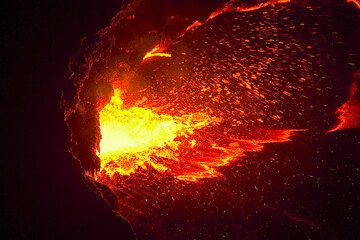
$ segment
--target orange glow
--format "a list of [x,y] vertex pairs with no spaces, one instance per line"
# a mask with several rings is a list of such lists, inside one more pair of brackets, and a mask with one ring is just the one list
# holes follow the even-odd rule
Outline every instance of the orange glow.
[[360,9],[360,0],[347,0],[347,2],[352,3],[354,3],[356,7]]
[[[167,111],[160,113],[145,104],[140,107],[136,105],[126,108],[123,102],[122,90],[115,89],[112,99],[99,113],[100,130],[102,136],[97,154],[101,160],[101,176],[111,177],[135,173],[139,168],[146,169],[153,168],[158,171],[168,174],[180,180],[191,181],[196,181],[200,179],[220,176],[219,167],[226,166],[243,157],[249,152],[261,151],[266,143],[276,143],[288,141],[296,130],[291,129],[267,130],[256,128],[246,129],[250,124],[242,125],[241,121],[235,121],[236,125],[231,125],[218,116],[214,116],[212,110],[193,108],[193,112],[180,113],[177,115]],[[185,31],[193,30],[221,14],[234,11],[239,12],[251,11],[277,4],[289,3],[291,0],[272,0],[246,8],[234,6],[234,1],[229,1],[221,8],[211,13],[205,21],[196,21],[187,27]],[[354,114],[349,114],[349,105],[354,106],[354,99],[343,105],[338,111],[340,122],[332,131],[350,127],[355,121],[351,120]],[[159,44],[144,55],[142,61],[154,57],[172,57],[171,53],[165,53],[165,44]],[[252,88],[248,78],[237,78],[238,86],[245,86],[246,90],[251,90],[258,99],[263,97],[257,90]],[[208,90],[211,95],[222,91],[217,79],[212,79],[218,88],[202,88],[196,93],[205,95]],[[227,129],[232,127],[238,128],[242,131],[228,133]],[[243,110],[237,107],[233,111],[243,115]],[[254,122],[264,122],[261,118],[248,120]],[[233,105],[218,105],[222,107],[233,109]],[[159,108],[163,107],[161,103],[154,100]],[[226,79],[222,79],[220,83],[230,83]],[[171,102],[174,96],[170,95],[167,102]],[[272,119],[279,119],[279,115],[273,115]],[[189,90],[182,99],[191,94]],[[284,95],[289,96],[290,93],[284,91]],[[219,101],[214,96],[211,101]],[[233,74],[234,78],[241,75]],[[184,33],[177,36],[182,37]]]
[[[332,132],[344,129],[356,128],[360,128],[360,101],[355,95],[358,89],[358,81],[355,81],[352,85],[350,90],[350,94],[348,99],[341,107],[337,109],[336,113],[338,116],[338,123],[335,127],[328,131],[328,132]],[[360,72],[356,74],[360,77]]]
[[[197,20],[185,28],[185,30],[179,33],[177,37],[177,39],[181,39],[185,34],[186,32],[194,30],[198,27],[201,26],[211,20],[222,14],[234,11],[239,12],[245,12],[257,10],[265,7],[272,6],[278,4],[290,3],[291,0],[270,0],[266,2],[253,5],[254,6],[246,7],[239,7],[233,6],[234,2],[233,0],[230,0],[223,5],[223,7],[217,9],[211,13],[208,17],[208,18],[203,21],[201,21]],[[164,46],[160,51],[160,47],[156,47],[150,51],[146,53],[147,54],[143,57],[143,61],[148,58],[156,56],[165,57],[171,57],[171,54],[163,53],[160,52],[163,51],[169,46]],[[357,0],[347,0],[350,1],[354,1],[356,5],[358,5]]]
[[[260,3],[250,7],[236,7],[232,6],[232,5],[234,1],[228,1],[223,7],[218,9],[211,13],[207,19],[201,22],[197,20],[194,23],[187,27],[185,32],[191,30],[192,30],[200,26],[213,19],[219,15],[230,12],[234,11],[241,12],[245,12],[257,10],[268,6],[278,4],[288,3],[292,0],[269,0],[269,1],[262,3]],[[356,1],[358,0],[354,0],[352,1]],[[180,36],[181,37],[184,33]]]
[[[220,124],[222,120],[217,116],[213,116],[204,110],[197,113],[189,113],[178,116],[168,114],[159,114],[150,108],[134,106],[127,109],[124,108],[120,90],[116,88],[110,102],[99,113],[100,128],[102,136],[100,144],[100,151],[97,153],[101,160],[101,168],[100,172],[112,177],[116,174],[129,175],[136,172],[139,167],[145,169],[150,166],[158,171],[167,173],[180,180],[191,181],[196,181],[200,179],[221,176],[218,167],[225,166],[242,157],[248,152],[261,151],[266,143],[288,141],[295,131],[290,129],[280,130],[259,130],[259,134],[253,138],[228,135],[222,132],[216,132],[212,127]],[[233,6],[233,1],[228,2],[221,8],[211,13],[205,21],[196,21],[191,25],[187,27],[185,31],[192,30],[221,14],[233,11],[251,11],[274,4],[290,2],[288,0],[278,0],[259,4],[250,8],[241,8]],[[166,46],[159,44],[144,55],[142,61],[154,57],[171,57],[171,53],[164,53]],[[219,133],[222,137],[222,141],[218,141]],[[184,32],[177,37],[183,37]]]
[[237,6],[236,11],[241,12],[245,12],[257,10],[268,6],[271,5],[286,3],[288,3],[292,0],[272,0],[262,3],[260,3],[251,7],[246,8],[238,7]]
[[158,114],[148,109],[137,107],[132,107],[128,109],[124,109],[121,97],[121,91],[115,88],[114,95],[109,103],[99,112],[100,126],[102,137],[100,145],[100,152],[98,154],[101,159],[101,168],[105,170],[107,174],[111,176],[116,172],[126,175],[132,173],[139,167],[144,167],[147,163],[158,170],[164,171],[168,168],[157,162],[150,156],[161,157],[166,157],[170,156],[171,152],[177,149],[180,142],[174,139],[180,136],[187,137],[195,130],[209,125],[214,120],[204,113],[186,115],[179,117],[175,117],[163,114]]
[[167,53],[164,53],[160,52],[164,49],[162,49],[158,46],[154,47],[151,51],[147,52],[143,58],[143,61],[149,58],[156,57],[171,57],[171,54]]
[[185,114],[181,116],[174,116],[167,114],[159,114],[152,110],[142,107],[135,106],[125,109],[122,98],[120,89],[114,89],[114,95],[110,101],[99,113],[100,128],[102,137],[100,144],[100,149],[97,153],[101,160],[101,168],[100,173],[112,177],[116,174],[129,175],[139,168],[145,169],[149,166],[161,172],[166,172],[180,180],[195,181],[199,179],[216,177],[221,175],[216,168],[226,165],[249,152],[262,150],[265,143],[288,141],[293,134],[294,130],[260,130],[260,138],[250,139],[244,139],[223,135],[225,144],[216,142],[213,137],[212,127],[216,127],[222,120],[203,111],[197,113]]

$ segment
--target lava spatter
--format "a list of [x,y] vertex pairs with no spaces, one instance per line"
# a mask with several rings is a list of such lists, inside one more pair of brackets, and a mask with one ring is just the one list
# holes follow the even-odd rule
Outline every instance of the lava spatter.
[[292,130],[257,130],[262,134],[249,139],[232,136],[222,132],[222,140],[218,139],[216,129],[222,120],[203,111],[177,116],[166,114],[159,114],[148,108],[134,106],[126,109],[124,108],[120,90],[116,88],[110,102],[100,111],[99,116],[101,135],[100,149],[98,155],[101,160],[101,174],[106,174],[111,177],[115,174],[126,175],[134,173],[140,168],[151,167],[161,172],[165,172],[181,180],[195,181],[199,179],[216,177],[221,175],[216,168],[224,166],[251,151],[260,151],[266,143],[287,141],[293,134]]
[[[235,1],[230,1],[214,12],[204,21],[194,23],[185,29],[189,33],[185,41],[192,50],[193,67],[191,76],[185,79],[176,72],[168,69],[175,62],[187,63],[189,53],[179,53],[177,40],[170,47],[175,56],[164,51],[170,50],[160,44],[145,54],[142,61],[159,56],[159,63],[152,62],[143,66],[140,63],[135,71],[146,72],[154,65],[160,73],[162,67],[168,71],[161,74],[154,74],[157,82],[126,95],[119,94],[123,90],[116,89],[111,101],[99,113],[99,120],[102,137],[98,154],[101,160],[101,174],[108,174],[111,178],[114,174],[127,175],[136,173],[138,169],[151,167],[181,180],[191,181],[222,176],[217,169],[240,159],[250,152],[261,151],[267,143],[272,143],[288,141],[298,131],[312,126],[296,123],[286,123],[286,115],[290,108],[297,109],[294,115],[301,119],[309,106],[305,105],[309,92],[324,94],[324,90],[317,87],[326,78],[322,78],[317,81],[311,81],[324,73],[326,66],[318,65],[322,56],[313,54],[312,49],[320,47],[324,39],[317,37],[316,25],[311,27],[314,40],[301,41],[291,35],[294,23],[285,16],[281,17],[288,1],[269,1],[247,7],[235,5]],[[261,24],[257,22],[248,22],[248,27],[240,24],[252,17],[253,11],[259,15]],[[134,105],[122,103],[130,96],[134,99],[146,99]],[[231,33],[237,33],[238,37],[227,39],[222,36]],[[195,29],[203,24],[199,41]],[[208,24],[210,20],[218,26],[215,30]],[[232,14],[230,25],[225,14]],[[274,17],[282,18],[282,22],[273,22]],[[305,23],[299,22],[298,28],[303,28]],[[257,40],[250,36],[262,35]],[[287,101],[292,107],[283,105]],[[147,77],[139,75],[140,80]],[[279,36],[279,31],[286,32]],[[212,53],[210,57],[208,48]]]
[[[138,11],[131,7],[113,19],[112,24],[101,32],[101,38],[86,57],[84,71],[75,73],[79,102],[73,109],[67,109],[67,120],[79,151],[87,151],[78,158],[83,162],[99,160],[99,165],[84,165],[86,170],[95,172],[96,181],[109,187],[117,197],[119,207],[116,211],[125,216],[133,223],[141,239],[148,239],[150,231],[156,238],[171,239],[195,238],[191,231],[207,224],[196,239],[208,239],[203,235],[220,228],[206,223],[209,211],[215,216],[240,213],[250,209],[244,219],[255,211],[251,206],[260,206],[283,189],[302,189],[305,177],[311,176],[314,169],[311,151],[296,152],[298,144],[304,148],[312,144],[314,132],[324,137],[327,129],[337,130],[359,126],[356,83],[352,87],[351,94],[347,95],[353,72],[357,70],[356,53],[350,52],[356,44],[350,41],[351,32],[344,34],[344,21],[348,26],[356,14],[355,2],[336,1],[329,6],[330,1],[259,1],[254,4],[237,1],[218,2],[196,16],[184,13],[152,11],[142,14],[148,1],[133,1],[143,7]],[[178,31],[165,32],[170,26],[176,26]],[[297,185],[289,181],[295,177],[301,178]],[[163,0],[164,9],[173,9]],[[280,215],[296,216],[281,210]],[[240,222],[233,225],[238,234]],[[174,228],[185,230],[174,235]],[[348,14],[339,16],[338,12],[343,10]],[[332,127],[337,114],[338,124]],[[302,159],[296,158],[295,154],[301,155]],[[275,198],[276,204],[283,201]],[[167,26],[169,18],[173,22]]]
[[169,161],[179,161],[177,152],[181,144],[194,146],[195,140],[189,138],[192,133],[197,129],[203,128],[216,121],[205,113],[189,114],[178,117],[165,114],[158,114],[150,109],[135,107],[124,109],[120,90],[115,88],[114,95],[109,103],[99,112],[101,136],[102,135],[100,146],[99,156],[101,159],[101,170],[104,170],[110,177],[116,173],[127,175],[135,172],[138,167],[145,168],[147,164],[160,171],[168,170],[168,164],[165,164],[158,160],[160,158],[164,159],[169,157]]
[[143,61],[149,58],[156,57],[171,57],[171,54],[162,52],[163,49],[161,47],[157,46],[153,48],[153,49],[146,53],[144,57],[143,56]]

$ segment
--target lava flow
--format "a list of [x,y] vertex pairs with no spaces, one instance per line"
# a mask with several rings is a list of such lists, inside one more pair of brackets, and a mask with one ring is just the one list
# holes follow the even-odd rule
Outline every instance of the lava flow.
[[249,6],[236,6],[235,1],[233,0],[229,0],[231,1],[226,2],[223,7],[220,8],[211,13],[207,19],[203,21],[198,20],[186,28],[186,31],[193,30],[198,27],[204,24],[218,16],[232,11],[241,12],[246,12],[253,11],[270,6],[277,4],[289,3],[292,0],[273,0],[267,1],[253,5]]
[[[278,125],[285,111],[274,107],[311,87],[311,85],[305,83],[318,74],[316,69],[310,71],[310,66],[314,64],[311,60],[300,60],[306,71],[292,73],[299,76],[291,82],[281,78],[264,86],[262,82],[266,80],[266,69],[272,69],[273,58],[267,57],[258,59],[257,67],[242,60],[249,68],[239,65],[243,72],[234,72],[228,67],[230,73],[224,73],[218,65],[224,59],[202,57],[203,51],[194,56],[195,66],[195,75],[184,83],[177,73],[162,80],[167,73],[158,76],[157,83],[147,87],[143,87],[130,94],[125,94],[129,89],[116,89],[110,101],[99,113],[99,122],[101,138],[97,154],[100,159],[100,173],[110,177],[125,176],[136,173],[138,169],[152,168],[181,180],[193,181],[220,176],[219,167],[226,166],[252,152],[263,150],[266,143],[277,143],[287,141],[298,131],[305,128],[289,128],[266,127],[267,124]],[[285,0],[265,2],[250,6],[236,6],[235,1],[230,1],[210,14],[205,21],[196,21],[185,29],[186,33],[222,15],[230,13],[242,14],[262,10],[275,12],[278,8],[269,8],[278,4],[285,5],[291,1]],[[212,30],[214,45],[232,44],[236,54],[231,50],[227,53],[229,57],[227,66],[235,66],[239,64],[236,60],[243,50],[249,47],[233,42],[227,42],[223,39],[216,40],[218,32]],[[170,58],[172,54],[163,52],[169,47],[160,47],[159,43],[142,57],[142,62],[152,57],[162,57],[161,61],[167,61],[168,66],[177,59]],[[263,28],[264,32],[268,31],[267,51],[279,52],[284,46],[284,40],[275,42],[272,38],[277,36],[278,27]],[[291,48],[301,52],[312,47],[289,38],[285,49]],[[212,72],[198,71],[195,65],[199,63],[214,66]],[[139,65],[133,72],[149,71],[152,65],[161,68],[153,61],[145,66]],[[276,94],[278,98],[272,98],[270,91],[283,85],[284,90]],[[146,99],[142,101],[134,101],[130,104],[123,104],[131,94],[134,99]],[[296,63],[290,63],[287,67],[294,71]],[[169,89],[165,91],[153,90],[157,86]],[[266,51],[261,48],[255,51],[260,55]],[[176,40],[171,46],[173,51],[178,43]],[[218,55],[226,53],[224,48]],[[289,58],[287,54],[278,57]],[[129,83],[130,87],[136,83]],[[250,42],[245,38],[245,43]]]
[[214,177],[221,175],[215,168],[226,165],[237,157],[242,156],[248,151],[258,151],[262,149],[264,143],[287,141],[292,134],[291,130],[284,130],[262,131],[261,138],[248,140],[244,139],[228,138],[224,133],[221,145],[211,138],[213,134],[213,126],[220,123],[222,119],[212,116],[204,112],[186,114],[181,116],[174,116],[167,114],[158,114],[150,109],[134,106],[127,109],[124,108],[120,90],[116,88],[110,102],[99,113],[102,138],[100,144],[100,150],[98,154],[101,160],[101,170],[111,177],[115,174],[126,175],[136,172],[136,169],[150,166],[161,172],[167,172],[179,179],[184,180],[195,181],[201,178]]
[[179,117],[163,114],[158,114],[149,109],[137,107],[132,107],[128,109],[124,109],[121,97],[121,93],[119,89],[115,89],[114,94],[110,102],[100,112],[100,126],[102,137],[100,145],[100,154],[102,169],[105,169],[106,173],[111,176],[115,173],[125,174],[126,175],[134,172],[137,167],[145,167],[145,163],[150,165],[160,171],[164,171],[169,168],[160,162],[157,158],[171,158],[172,161],[180,161],[174,152],[178,150],[181,143],[178,139],[182,137],[184,142],[192,147],[197,143],[188,137],[196,130],[204,127],[215,121],[205,113],[184,115]]
[[[327,132],[332,132],[345,129],[355,128],[359,128],[360,126],[360,103],[359,99],[355,96],[358,90],[358,80],[354,81],[351,87],[349,96],[347,101],[341,106],[337,109],[336,113],[338,116],[338,124],[334,127]],[[360,72],[355,73],[355,77],[359,78],[360,74]]]
[[[168,0],[132,1],[113,18],[111,24],[99,32],[97,40],[82,48],[76,61],[70,64],[71,85],[65,94],[65,118],[71,133],[72,152],[80,161],[90,178],[111,189],[115,200],[103,188],[98,192],[122,215],[132,223],[141,239],[212,239],[200,235],[209,230],[218,231],[221,227],[203,224],[212,211],[215,215],[233,213],[234,218],[226,224],[239,220],[238,215],[248,209],[246,202],[260,206],[281,188],[291,186],[292,177],[305,177],[314,170],[311,154],[317,151],[302,151],[312,144],[313,137],[326,136],[325,132],[358,127],[360,122],[357,83],[353,78],[355,72],[359,70],[356,49],[358,49],[357,33],[353,28],[358,22],[358,1],[304,1],[300,0],[214,1],[185,1],[178,5]],[[185,229],[175,236],[174,229]],[[207,229],[195,234],[193,229]],[[347,93],[352,82],[351,94]],[[305,185],[302,179],[298,186]]]
[[171,57],[171,54],[167,53],[160,52],[163,50],[158,46],[157,46],[155,47],[151,50],[152,51],[147,52],[145,56],[143,57],[143,61],[149,58],[156,57]]

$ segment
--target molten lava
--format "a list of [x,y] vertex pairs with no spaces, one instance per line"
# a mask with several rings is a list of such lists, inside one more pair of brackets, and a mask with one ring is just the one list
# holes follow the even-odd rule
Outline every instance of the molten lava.
[[143,58],[143,61],[149,58],[156,57],[171,57],[171,54],[167,53],[162,53],[163,48],[162,50],[159,46],[155,46],[157,47],[154,47],[151,51],[147,52]]
[[[189,12],[178,5],[172,6],[174,0],[135,1],[113,18],[112,23],[99,33],[99,41],[80,52],[85,56],[69,66],[77,70],[70,74],[78,94],[67,102],[66,119],[72,134],[72,152],[80,159],[84,169],[90,173],[96,172],[95,181],[111,189],[116,196],[117,212],[131,221],[140,239],[205,239],[218,238],[212,234],[233,225],[237,234],[246,228],[237,228],[237,219],[255,219],[237,215],[249,208],[244,202],[261,207],[268,201],[285,202],[270,196],[295,190],[302,194],[302,187],[310,178],[319,183],[312,175],[319,165],[313,160],[324,155],[313,156],[320,130],[333,129],[328,132],[360,126],[360,106],[356,80],[347,99],[339,93],[344,93],[352,79],[348,79],[359,67],[352,51],[358,45],[349,36],[357,36],[353,30],[359,0],[345,0],[353,6],[338,1],[265,0],[257,1],[215,1],[201,11]],[[224,225],[213,225],[213,218],[217,221],[230,213],[234,216]],[[210,226],[203,224],[213,212]],[[235,235],[225,239],[240,239],[246,235]],[[113,89],[113,97],[103,105]],[[98,191],[112,204],[104,192]],[[336,115],[338,124],[332,127]],[[65,96],[72,96],[72,89]],[[293,182],[296,177],[302,181]]]
[[294,130],[258,130],[261,134],[252,139],[242,139],[235,136],[229,136],[224,133],[221,141],[215,139],[220,134],[213,130],[221,123],[221,119],[210,115],[204,110],[197,113],[186,114],[179,116],[175,116],[167,114],[158,114],[154,110],[136,106],[125,109],[120,89],[115,89],[110,102],[99,112],[100,128],[102,137],[98,154],[101,160],[101,172],[111,177],[115,174],[128,175],[135,172],[139,168],[145,169],[148,165],[161,172],[167,172],[178,179],[192,181],[204,178],[215,177],[221,175],[215,168],[227,165],[238,157],[244,156],[245,152],[260,151],[265,143],[288,141]]
[[[332,132],[345,129],[355,128],[359,128],[360,126],[360,102],[359,100],[355,95],[358,90],[358,81],[355,81],[352,85],[350,90],[350,94],[348,100],[341,106],[337,109],[336,113],[338,116],[338,124],[330,130],[327,132]],[[359,77],[360,73],[357,73]]]
[[360,9],[360,1],[358,0],[347,0],[347,2],[355,4],[356,7]]
[[[193,56],[195,74],[185,82],[177,82],[176,78],[166,79],[166,83],[159,80],[164,76],[158,76],[159,86],[174,85],[182,88],[173,88],[161,93],[147,89],[143,89],[137,92],[138,97],[146,99],[145,103],[135,104],[125,107],[123,94],[127,89],[115,89],[112,99],[99,113],[101,139],[98,154],[101,160],[101,168],[100,173],[111,178],[115,176],[124,176],[136,173],[138,169],[147,169],[152,168],[181,180],[195,181],[199,179],[215,177],[220,175],[219,167],[225,166],[243,157],[248,153],[262,150],[267,143],[286,142],[298,130],[291,128],[285,128],[267,127],[264,121],[273,122],[277,125],[285,111],[273,107],[279,102],[283,102],[302,91],[309,85],[302,85],[308,79],[312,79],[317,72],[303,71],[298,78],[300,82],[290,81],[283,87],[289,89],[281,92],[277,95],[278,99],[268,100],[265,96],[271,88],[277,89],[283,80],[274,78],[264,87],[261,83],[261,78],[267,74],[266,68],[271,68],[273,60],[269,58],[257,58],[256,63],[244,68],[240,71],[223,73],[218,63],[224,61],[214,54],[212,58],[203,57],[203,51]],[[197,21],[185,28],[185,32],[192,30],[223,14],[231,12],[240,13],[254,11],[279,4],[289,3],[289,0],[273,0],[249,6],[236,6],[235,1],[229,1],[213,12],[203,21]],[[173,57],[170,53],[163,52],[171,46],[164,44],[157,44],[153,49],[144,54],[142,61],[155,57]],[[240,47],[234,41],[226,45],[234,44],[233,49],[238,49],[238,53],[228,59],[227,66],[236,66],[242,50],[249,47],[245,44]],[[208,76],[198,69],[205,69],[195,65],[206,64],[213,67]],[[268,52],[273,51],[277,52],[283,48],[283,41],[278,41],[279,46],[269,47]],[[299,52],[304,52],[305,47],[296,42],[291,46]],[[276,27],[262,30],[269,32],[269,36],[276,33]],[[214,41],[213,45],[219,44],[224,45],[225,40],[221,39]],[[259,49],[255,54],[266,53],[264,49]],[[184,32],[179,34],[177,39],[184,37]],[[271,36],[267,44],[274,42]],[[231,57],[233,50],[226,55]],[[217,34],[212,30],[215,39]],[[286,54],[278,58],[289,56]],[[290,42],[286,48],[290,48]],[[245,39],[246,44],[250,41]],[[303,60],[302,65],[307,62]]]
[[149,164],[156,169],[162,171],[167,170],[167,167],[162,164],[157,162],[155,158],[173,157],[170,153],[178,149],[180,142],[175,139],[183,136],[193,147],[196,140],[186,139],[197,129],[203,128],[215,120],[204,113],[184,115],[179,117],[163,114],[158,114],[149,109],[137,107],[132,107],[128,109],[124,109],[120,90],[115,88],[114,95],[109,103],[99,112],[100,120],[100,126],[102,137],[99,156],[101,159],[101,168],[105,170],[107,174],[111,176],[116,172],[127,175],[134,172],[139,167],[145,167],[145,164]]
[[[247,12],[256,10],[267,7],[272,5],[279,4],[289,3],[291,0],[273,0],[267,1],[253,5],[249,7],[236,6],[236,4],[234,4],[235,0],[231,0],[227,2],[221,8],[217,9],[208,16],[208,18],[203,21],[196,20],[193,24],[189,25],[186,29],[185,32],[192,30],[193,30],[198,27],[203,25],[209,21],[213,19],[222,14],[227,13],[234,11],[239,12]],[[183,33],[178,37],[183,37],[184,33]]]

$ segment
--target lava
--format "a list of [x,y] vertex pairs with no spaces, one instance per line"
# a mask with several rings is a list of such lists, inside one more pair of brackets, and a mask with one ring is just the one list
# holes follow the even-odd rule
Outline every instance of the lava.
[[[145,1],[137,1],[114,18],[111,25],[100,32],[100,40],[91,48],[84,48],[85,56],[78,64],[79,71],[72,73],[78,102],[67,109],[66,120],[71,129],[75,152],[85,167],[98,182],[109,187],[117,197],[118,212],[128,218],[137,227],[154,233],[155,239],[186,239],[195,237],[180,234],[174,237],[173,231],[162,227],[173,221],[174,205],[180,202],[178,208],[183,209],[182,200],[186,206],[193,206],[193,196],[206,196],[207,203],[197,202],[194,207],[197,213],[189,212],[179,218],[179,226],[191,232],[198,212],[207,217],[207,211],[213,210],[213,205],[223,201],[230,213],[237,210],[239,202],[257,199],[260,206],[275,188],[269,176],[260,174],[259,169],[269,167],[269,171],[278,177],[279,186],[287,181],[276,166],[293,175],[302,175],[298,170],[298,161],[293,155],[298,142],[312,140],[310,135],[330,128],[334,131],[348,128],[359,127],[359,104],[356,80],[346,101],[340,92],[345,93],[352,79],[347,79],[357,70],[357,62],[350,57],[345,61],[343,56],[355,55],[349,38],[353,31],[343,29],[344,23],[336,25],[337,21],[346,21],[337,12],[338,6],[348,11],[351,17],[346,18],[347,26],[356,9],[338,0],[333,7],[328,7],[328,1],[275,0],[271,1],[238,1],[230,0],[216,3],[202,12],[191,16],[172,8],[167,0],[162,2],[169,12],[141,12],[149,6]],[[261,188],[253,185],[252,179],[263,179],[268,192],[251,198],[247,194],[255,190],[260,194]],[[296,221],[304,223],[293,214],[281,213]],[[334,127],[330,127],[337,116],[338,124]],[[306,164],[312,161],[305,152]],[[358,6],[358,1],[349,1],[353,5]],[[217,193],[220,200],[212,200]],[[147,231],[141,239],[148,239]],[[224,191],[227,197],[221,196]]]
[[286,3],[288,3],[292,0],[272,0],[261,3],[259,3],[249,7],[235,6],[234,5],[234,1],[232,0],[227,2],[226,2],[223,7],[218,9],[211,13],[207,19],[203,21],[198,20],[186,28],[186,32],[194,29],[204,24],[218,16],[222,14],[227,13],[232,11],[241,12],[245,12],[257,10],[265,7],[277,4]]
[[167,53],[164,53],[162,52],[164,49],[158,46],[157,46],[155,47],[151,50],[152,51],[147,52],[143,58],[143,61],[149,58],[156,57],[171,57],[171,54]]
[[[143,89],[135,93],[146,100],[138,105],[134,104],[124,107],[124,94],[128,89],[115,89],[112,99],[99,113],[99,118],[101,137],[99,149],[97,153],[101,160],[100,174],[104,174],[110,177],[117,175],[128,175],[136,173],[138,169],[145,169],[150,167],[181,180],[192,181],[220,176],[219,167],[226,166],[252,152],[261,151],[266,144],[284,142],[289,140],[299,129],[288,128],[282,129],[268,129],[257,126],[253,122],[264,123],[264,116],[254,115],[255,119],[248,119],[242,127],[240,116],[244,114],[244,110],[238,106],[241,102],[238,95],[243,93],[238,91],[228,96],[233,101],[224,103],[220,101],[223,89],[227,89],[226,95],[231,93],[231,85],[229,81],[215,78],[202,83],[203,79],[191,79],[183,86],[185,91],[172,89],[168,94],[160,94],[147,89]],[[278,4],[290,3],[290,0],[266,1],[265,2],[250,6],[235,6],[234,1],[228,1],[223,7],[213,11],[205,21],[196,21],[186,28],[186,32],[204,24],[222,14],[232,12],[250,12]],[[242,73],[236,73],[232,75],[237,81],[237,85],[242,86],[248,91],[252,92],[256,98],[264,100],[263,90],[247,79],[242,77]],[[155,57],[171,58],[171,54],[164,51],[171,45],[159,44],[144,55],[142,61]],[[281,112],[268,116],[276,121],[280,119]],[[200,99],[209,96],[210,107],[206,102],[199,103]],[[291,97],[292,93],[284,90],[282,93],[283,97]],[[343,119],[344,106],[338,111]],[[237,126],[233,124],[229,125],[229,120],[237,122]],[[256,76],[251,74],[252,81],[256,80]],[[200,83],[205,85],[191,89]],[[231,115],[224,115],[225,112],[231,112]],[[299,88],[293,86],[293,90]],[[345,124],[340,123],[339,127]],[[187,99],[186,104],[183,99]],[[259,103],[255,103],[256,108]]]
[[[360,126],[360,103],[359,99],[355,96],[358,90],[358,81],[354,81],[352,85],[350,90],[350,94],[348,100],[342,105],[338,108],[336,112],[338,120],[338,124],[330,130],[327,132],[332,132],[341,130],[346,129],[355,128],[359,128]],[[358,72],[357,75],[360,76],[360,72]]]
[[[233,12],[248,12],[258,10],[269,6],[273,6],[279,4],[289,3],[292,0],[271,0],[259,3],[254,5],[248,6],[236,6],[235,1],[233,0],[228,1],[221,7],[212,12],[205,20],[197,20],[185,28],[185,30],[179,33],[176,40],[172,43],[176,43],[182,39],[187,32],[192,31],[219,16],[226,13]],[[165,44],[161,48],[158,46],[154,47],[151,51],[147,52],[145,56],[143,57],[143,61],[148,58],[157,56],[162,57],[171,57],[171,54],[166,53],[162,53],[162,51],[166,50],[169,46]],[[359,4],[355,2],[357,5]]]
[[360,1],[358,0],[347,0],[347,2],[352,3],[358,8],[360,9]]
[[[160,163],[156,163],[156,158],[163,158],[171,155],[171,152],[176,151],[179,147],[180,142],[175,139],[181,136],[188,138],[188,135],[193,133],[195,129],[203,128],[215,120],[203,113],[186,115],[178,117],[162,114],[158,114],[149,109],[137,107],[132,107],[128,109],[123,109],[123,103],[121,99],[121,93],[119,89],[115,89],[114,94],[110,102],[100,112],[100,127],[102,136],[99,155],[101,159],[101,168],[105,170],[108,175],[112,176],[115,172],[127,175],[134,172],[139,167],[145,167],[145,163],[150,165],[156,169],[162,171],[167,170],[167,167]],[[193,148],[194,144],[194,140],[189,140]]]
[[211,127],[220,123],[221,119],[215,116],[211,116],[205,112],[192,113],[179,116],[174,116],[167,114],[159,114],[150,109],[133,106],[127,109],[124,108],[120,89],[115,89],[110,102],[99,112],[100,128],[102,137],[98,154],[101,160],[101,173],[111,177],[115,174],[128,175],[135,172],[139,168],[150,166],[161,172],[166,172],[181,180],[195,181],[199,179],[220,176],[216,168],[227,165],[238,157],[244,156],[246,152],[255,151],[260,151],[266,143],[288,141],[293,134],[293,130],[283,130],[261,131],[261,137],[257,139],[240,139],[224,135],[224,139],[220,143],[211,138],[213,134]]
[[292,0],[272,0],[259,3],[248,7],[246,6],[236,6],[234,0],[229,0],[231,1],[226,2],[223,7],[217,9],[209,15],[207,19],[203,20],[204,21],[197,20],[186,28],[184,33],[180,34],[179,38],[180,37],[182,37],[185,33],[185,32],[193,30],[198,27],[204,25],[204,24],[220,15],[234,11],[239,12],[248,12],[260,9],[265,7],[272,6],[279,4],[288,3]]

